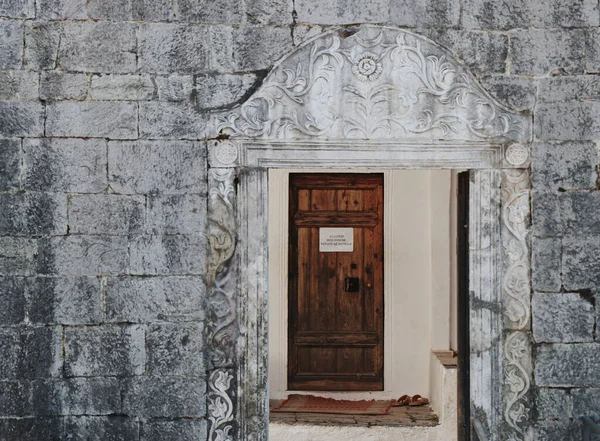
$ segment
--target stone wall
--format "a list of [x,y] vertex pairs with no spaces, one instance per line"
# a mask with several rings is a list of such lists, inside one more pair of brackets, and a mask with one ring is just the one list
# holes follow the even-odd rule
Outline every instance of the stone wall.
[[368,22],[407,27],[449,48],[499,100],[516,109],[533,111],[535,125],[532,166],[532,245],[535,429],[537,439],[561,440],[578,439],[579,415],[600,417],[600,337],[597,330],[600,281],[600,202],[597,171],[600,131],[600,21],[597,1],[589,0],[423,0],[295,0],[0,0],[0,416],[0,440],[69,440],[198,440],[207,429],[204,335],[205,303],[206,140],[208,115],[244,101],[278,59],[306,39],[334,26]]

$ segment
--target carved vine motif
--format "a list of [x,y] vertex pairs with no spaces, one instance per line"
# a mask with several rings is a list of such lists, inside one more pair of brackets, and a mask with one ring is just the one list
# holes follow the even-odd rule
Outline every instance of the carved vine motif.
[[505,373],[505,381],[507,394],[506,398],[507,402],[504,415],[506,421],[515,432],[509,434],[508,441],[527,441],[528,437],[524,428],[520,426],[529,419],[529,404],[526,397],[531,385],[530,375],[526,367],[529,363],[528,350],[530,343],[525,333],[516,331],[508,335],[505,344],[505,351],[507,362]]
[[208,418],[210,425],[208,437],[208,441],[233,441],[233,435],[231,432],[234,428],[234,407],[233,402],[229,395],[234,393],[229,390],[234,376],[226,370],[216,370],[210,375],[208,383],[208,404],[207,408]]
[[235,322],[236,318],[235,291],[235,274],[231,268],[231,261],[235,250],[236,230],[235,204],[236,202],[234,181],[235,177],[234,169],[211,169],[209,176],[208,234],[209,252],[207,270],[207,283],[209,291],[209,296],[207,316],[207,339],[209,350],[209,362],[216,367],[232,365],[235,357]]
[[504,170],[503,175],[503,202],[502,215],[506,233],[503,238],[504,249],[507,256],[508,267],[504,269],[503,290],[505,299],[505,314],[509,321],[508,325],[509,329],[524,330],[528,328],[531,313],[530,308],[529,263],[527,236],[528,232],[527,227],[529,208],[529,176],[527,170]]
[[528,437],[523,424],[528,421],[530,404],[527,399],[531,384],[531,370],[529,352],[529,330],[531,317],[529,271],[529,253],[527,239],[529,215],[529,175],[527,170],[503,170],[502,184],[503,198],[502,216],[504,228],[503,232],[504,260],[505,264],[502,288],[505,301],[504,312],[507,320],[506,327],[514,331],[507,335],[504,348],[506,360],[505,377],[506,391],[504,416],[507,423],[515,431],[510,434],[509,441],[527,441]]
[[530,128],[528,119],[510,112],[494,101],[458,63],[447,59],[443,50],[424,38],[401,30],[363,26],[358,33],[343,39],[334,33],[325,34],[297,51],[272,71],[261,87],[247,102],[234,112],[217,117],[217,130],[222,133],[235,136],[280,138],[316,136],[334,138],[383,139],[404,136],[433,139],[439,138],[472,140],[494,138],[526,139]]

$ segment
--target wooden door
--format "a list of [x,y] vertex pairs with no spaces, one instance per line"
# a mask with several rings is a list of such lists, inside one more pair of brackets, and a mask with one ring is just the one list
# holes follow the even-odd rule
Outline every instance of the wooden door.
[[290,174],[289,274],[288,385],[289,390],[322,390],[367,391],[383,390],[383,174],[339,174]]

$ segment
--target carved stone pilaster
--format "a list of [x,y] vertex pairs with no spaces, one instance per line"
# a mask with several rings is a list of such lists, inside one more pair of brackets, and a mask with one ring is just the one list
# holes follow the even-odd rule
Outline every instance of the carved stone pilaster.
[[209,169],[209,187],[207,221],[207,232],[209,247],[206,278],[207,286],[206,328],[208,379],[207,410],[209,423],[209,434],[208,441],[233,441],[236,431],[235,412],[236,370],[236,346],[238,331],[236,308],[237,271],[234,257],[236,246],[236,231],[237,227],[236,204],[235,169]]
[[504,253],[504,264],[503,291],[505,299],[505,316],[506,320],[505,327],[512,330],[528,330],[530,326],[531,310],[529,264],[528,229],[530,217],[530,189],[529,174],[527,170],[516,169],[514,170],[504,170],[502,177],[502,217],[503,223],[502,238]]
[[504,274],[502,283],[506,334],[504,346],[504,419],[507,426],[506,439],[510,441],[529,441],[532,435],[529,423],[531,418],[531,404],[530,392],[532,377],[531,338],[531,309],[530,256],[528,242],[528,229],[530,221],[530,183],[528,170],[517,169],[502,171],[502,214],[503,270]]

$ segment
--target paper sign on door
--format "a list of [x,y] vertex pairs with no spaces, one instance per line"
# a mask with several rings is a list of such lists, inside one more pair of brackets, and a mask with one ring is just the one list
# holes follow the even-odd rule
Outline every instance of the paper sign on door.
[[353,252],[353,228],[319,228],[319,252]]

